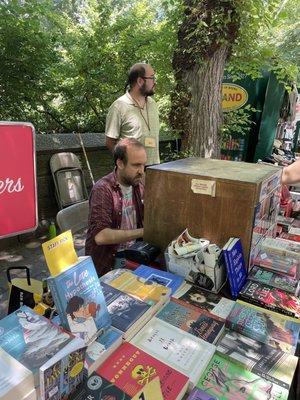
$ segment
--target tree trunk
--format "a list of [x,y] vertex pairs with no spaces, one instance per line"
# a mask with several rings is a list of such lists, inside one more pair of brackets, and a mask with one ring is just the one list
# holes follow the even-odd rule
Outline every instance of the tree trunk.
[[220,131],[222,123],[221,94],[221,87],[227,53],[227,48],[219,48],[210,59],[206,60],[201,65],[197,65],[190,71],[185,73],[183,78],[187,85],[191,94],[190,103],[188,108],[190,117],[189,124],[188,135],[183,138],[183,148],[191,150],[196,155],[207,158],[220,158],[220,144],[221,136]]

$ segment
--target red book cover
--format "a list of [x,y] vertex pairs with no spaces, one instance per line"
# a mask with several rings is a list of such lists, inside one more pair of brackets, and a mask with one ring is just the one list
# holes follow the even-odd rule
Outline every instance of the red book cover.
[[130,396],[134,396],[149,382],[158,376],[160,381],[162,393],[164,400],[170,400],[181,399],[186,391],[189,380],[186,376],[134,346],[130,343],[124,343],[97,369],[97,373],[121,389]]

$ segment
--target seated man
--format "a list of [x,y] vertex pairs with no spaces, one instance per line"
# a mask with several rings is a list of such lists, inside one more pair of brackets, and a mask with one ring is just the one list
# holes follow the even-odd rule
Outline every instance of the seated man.
[[127,138],[119,141],[115,147],[113,153],[115,165],[114,171],[96,182],[92,190],[90,197],[90,207],[88,229],[85,249],[87,255],[91,255],[97,269],[98,275],[102,275],[114,268],[116,261],[115,257],[117,251],[123,250],[138,238],[142,238],[143,234],[143,205],[144,187],[143,182],[144,174],[144,170],[147,160],[145,146],[135,139],[131,138]]

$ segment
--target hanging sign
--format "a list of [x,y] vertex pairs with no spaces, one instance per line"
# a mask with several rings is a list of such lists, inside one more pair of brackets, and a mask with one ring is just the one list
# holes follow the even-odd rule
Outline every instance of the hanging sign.
[[34,127],[29,123],[0,122],[0,239],[6,237],[15,235],[35,230],[38,222],[37,209],[36,174],[35,165],[35,136]]
[[241,108],[248,100],[248,94],[246,90],[242,87],[238,85],[230,83],[223,83],[222,86],[222,108],[224,112],[229,111],[235,110]]

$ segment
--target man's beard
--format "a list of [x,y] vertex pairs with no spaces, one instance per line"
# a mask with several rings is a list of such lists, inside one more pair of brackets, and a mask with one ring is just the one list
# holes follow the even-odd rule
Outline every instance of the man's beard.
[[127,186],[136,186],[142,181],[143,175],[136,175],[134,178],[126,176],[123,176],[122,179],[123,182],[121,182]]
[[141,85],[140,91],[141,95],[146,97],[149,96],[153,96],[155,94],[154,87],[153,87],[150,89],[146,89],[146,83],[144,83],[142,87]]

